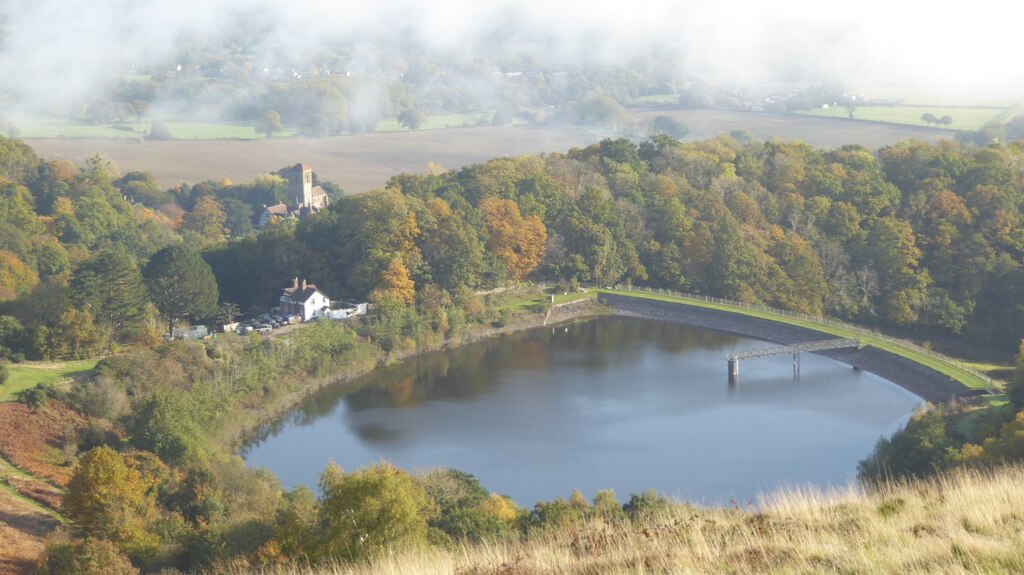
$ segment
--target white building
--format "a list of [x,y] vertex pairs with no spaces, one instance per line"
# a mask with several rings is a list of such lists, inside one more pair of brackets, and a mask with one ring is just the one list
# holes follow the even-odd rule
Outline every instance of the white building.
[[304,280],[300,281],[296,276],[292,286],[284,289],[280,297],[280,309],[289,315],[298,315],[304,322],[315,318],[326,316],[330,310],[330,298],[319,290],[315,285],[309,284]]

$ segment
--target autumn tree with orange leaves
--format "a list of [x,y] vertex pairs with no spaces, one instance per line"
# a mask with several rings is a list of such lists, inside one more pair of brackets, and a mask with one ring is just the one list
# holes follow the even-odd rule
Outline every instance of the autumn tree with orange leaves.
[[517,205],[510,200],[491,197],[481,201],[479,208],[489,235],[486,248],[497,257],[507,269],[509,278],[515,281],[522,280],[535,270],[543,258],[547,236],[546,228],[538,216],[523,217]]

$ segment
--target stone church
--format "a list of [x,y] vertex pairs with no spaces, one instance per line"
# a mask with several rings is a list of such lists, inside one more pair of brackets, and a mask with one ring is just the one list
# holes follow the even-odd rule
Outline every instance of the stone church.
[[289,188],[289,204],[280,203],[272,206],[265,206],[258,223],[258,227],[262,228],[272,221],[274,217],[283,218],[292,217],[302,219],[327,207],[329,199],[322,187],[313,185],[312,168],[302,163],[299,163],[278,173],[288,180]]

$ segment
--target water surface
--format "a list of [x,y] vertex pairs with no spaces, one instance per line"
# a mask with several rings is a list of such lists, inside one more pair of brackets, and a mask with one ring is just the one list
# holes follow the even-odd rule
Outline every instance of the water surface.
[[288,487],[301,483],[316,489],[318,475],[330,459],[349,471],[384,459],[409,470],[441,466],[460,469],[476,475],[488,490],[509,495],[523,506],[568,495],[576,487],[589,497],[601,489],[613,488],[622,499],[648,488],[683,499],[705,503],[744,502],[786,484],[844,485],[854,479],[857,462],[867,456],[880,436],[891,434],[908,418],[921,399],[879,377],[813,354],[802,354],[799,380],[794,378],[791,355],[742,362],[738,386],[728,386],[725,357],[731,351],[761,348],[768,343],[710,330],[648,320],[608,317],[571,325],[519,333],[420,357],[315,395],[244,451],[249,465],[270,467]]

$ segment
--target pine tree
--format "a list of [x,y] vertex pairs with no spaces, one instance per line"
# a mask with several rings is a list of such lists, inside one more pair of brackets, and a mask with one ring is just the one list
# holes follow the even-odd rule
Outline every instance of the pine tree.
[[210,316],[216,312],[219,295],[217,283],[210,267],[197,252],[183,245],[175,245],[156,252],[145,269],[143,275],[151,296],[160,313],[168,322],[169,334],[173,334],[175,320]]

